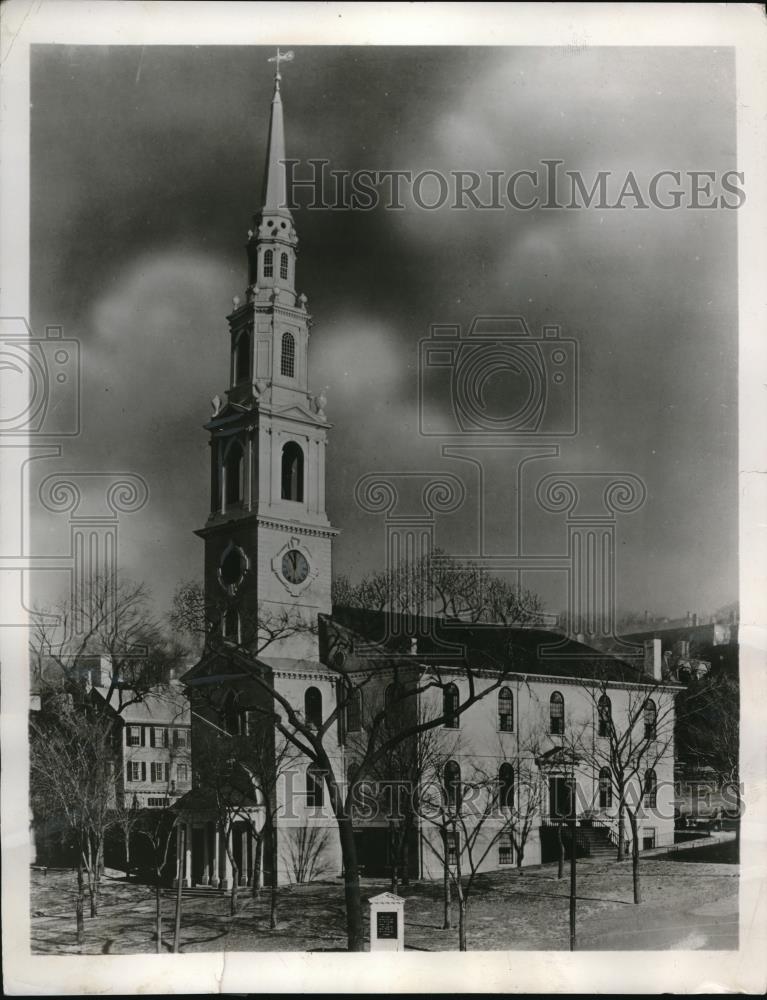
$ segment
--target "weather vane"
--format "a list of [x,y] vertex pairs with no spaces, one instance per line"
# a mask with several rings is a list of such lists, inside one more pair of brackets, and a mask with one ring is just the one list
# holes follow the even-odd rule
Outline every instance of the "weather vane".
[[282,53],[278,47],[276,56],[268,58],[268,62],[276,64],[275,73],[275,80],[281,80],[280,67],[280,62],[288,62],[294,60],[294,53],[292,50]]

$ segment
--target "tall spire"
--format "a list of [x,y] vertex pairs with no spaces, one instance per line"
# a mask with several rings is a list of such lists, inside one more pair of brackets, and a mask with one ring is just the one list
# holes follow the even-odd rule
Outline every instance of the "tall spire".
[[276,55],[268,60],[275,63],[274,91],[272,100],[267,153],[262,198],[262,211],[269,212],[290,213],[287,207],[285,163],[286,158],[283,113],[280,89],[280,62],[293,60],[293,51],[283,53],[278,49]]

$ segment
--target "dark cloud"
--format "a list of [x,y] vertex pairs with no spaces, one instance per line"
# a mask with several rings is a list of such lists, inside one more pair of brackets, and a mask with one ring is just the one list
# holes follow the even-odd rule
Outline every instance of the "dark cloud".
[[[648,483],[648,505],[620,525],[619,582],[621,603],[678,611],[713,608],[735,596],[737,559],[736,434],[736,211],[425,211],[411,206],[404,212],[297,211],[300,282],[315,318],[310,352],[314,384],[329,386],[328,506],[334,522],[344,529],[335,549],[336,568],[356,576],[384,558],[373,543],[381,528],[354,508],[353,488],[359,474],[376,469],[441,467],[438,447],[417,435],[417,344],[435,321],[468,324],[476,313],[524,314],[533,332],[552,322],[581,343],[581,435],[564,450],[557,468],[634,471]],[[200,573],[202,545],[190,534],[207,516],[207,447],[202,429],[211,396],[226,389],[227,331],[224,317],[246,280],[243,245],[260,190],[271,84],[266,50],[242,47],[35,47],[32,62],[32,323],[58,323],[84,343],[85,429],[65,455],[74,468],[124,467],[146,476],[153,500],[123,531],[123,561],[167,599],[176,581]],[[591,177],[601,169],[648,179],[660,169],[728,171],[735,168],[734,63],[729,49],[389,49],[298,49],[283,84],[289,156],[327,158],[335,169],[533,170],[549,156]],[[469,552],[475,538],[476,506],[449,521],[450,544]],[[510,508],[502,457],[489,459],[489,502],[500,512]],[[531,520],[531,544],[558,546],[550,523]],[[496,517],[489,543],[504,550],[504,517]]]

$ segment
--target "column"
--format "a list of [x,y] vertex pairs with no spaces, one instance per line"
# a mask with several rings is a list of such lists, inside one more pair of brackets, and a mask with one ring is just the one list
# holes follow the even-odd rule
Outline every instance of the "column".
[[213,862],[211,879],[210,883],[214,888],[218,888],[220,884],[220,834],[217,823],[214,820],[213,827]]
[[232,849],[232,832],[230,828],[227,833],[222,833],[222,839],[226,836],[226,845],[222,844],[223,856],[223,876],[221,882],[221,889],[229,889],[232,883],[233,873],[232,866],[230,858]]
[[191,822],[185,823],[185,854],[184,887],[191,887],[192,881],[192,833],[193,827]]
[[203,869],[201,881],[202,885],[208,885],[210,881],[210,872],[209,867],[210,863],[209,854],[209,831],[208,824],[204,823],[202,828],[203,856]]

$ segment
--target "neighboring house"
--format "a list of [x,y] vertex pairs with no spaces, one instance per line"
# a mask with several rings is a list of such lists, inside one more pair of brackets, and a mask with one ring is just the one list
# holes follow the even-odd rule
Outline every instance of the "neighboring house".
[[[466,684],[461,657],[472,660],[479,687],[492,684],[504,670],[504,686],[439,728],[442,748],[451,753],[434,777],[452,794],[480,763],[489,780],[500,782],[507,802],[524,794],[520,775],[531,773],[539,791],[533,830],[524,857],[527,864],[539,862],[574,798],[580,828],[608,846],[617,838],[617,797],[606,787],[599,767],[586,766],[577,747],[593,750],[603,742],[594,695],[603,679],[616,724],[621,724],[631,702],[648,703],[636,728],[655,743],[654,713],[673,698],[676,687],[663,682],[659,669],[650,674],[553,632],[520,628],[444,626],[446,642],[429,645],[443,625],[423,619],[404,655],[350,611],[330,606],[332,545],[336,532],[325,511],[326,398],[310,392],[308,354],[311,323],[306,296],[296,293],[296,228],[286,204],[285,143],[279,73],[273,94],[263,200],[247,245],[249,272],[244,301],[237,297],[228,319],[229,381],[225,401],[215,395],[210,423],[210,504],[206,524],[195,533],[204,540],[205,606],[212,637],[198,663],[183,678],[192,706],[194,788],[176,804],[185,830],[185,882],[226,888],[232,883],[234,859],[243,883],[254,878],[258,848],[264,850],[264,870],[279,882],[342,873],[340,843],[323,774],[295,749],[286,755],[273,716],[286,720],[282,696],[309,726],[328,726],[323,745],[334,773],[347,788],[367,726],[382,710],[392,725],[412,723],[422,713],[451,716],[451,706]],[[635,797],[647,800],[640,831],[643,848],[673,839],[673,707],[662,715],[672,732],[648,775],[641,770]],[[373,808],[357,817],[355,837],[363,870],[371,874],[386,870],[391,821]],[[242,736],[267,743],[266,779],[260,778],[232,753],[231,767],[211,786],[210,761]],[[407,864],[415,874],[435,878],[441,870],[428,840],[442,834],[419,823],[410,833]],[[134,776],[128,784],[145,794],[153,750],[129,729],[126,765]],[[396,691],[437,670],[443,685],[421,696],[398,699]],[[507,836],[486,856],[485,869],[514,864],[514,848]],[[361,694],[338,712],[339,682],[345,674]],[[269,844],[260,843],[268,810],[276,815],[276,834]],[[253,622],[271,633],[272,642],[260,645],[253,633]]]
[[698,623],[696,615],[690,615],[687,620],[662,623],[644,630],[632,632],[621,637],[627,641],[641,646],[652,641],[659,643],[665,671],[671,676],[675,676],[682,680],[688,680],[701,675],[710,669],[723,670],[730,676],[737,677],[739,652],[738,637],[739,626],[735,621],[726,623]]
[[[115,744],[117,751],[115,790],[117,805],[129,808],[166,808],[191,789],[191,720],[189,704],[182,684],[174,680],[144,696],[142,700],[127,705],[119,715],[115,713]],[[110,690],[106,684],[95,684],[91,689],[91,697],[113,713],[118,694],[112,691],[112,705],[107,702]]]

